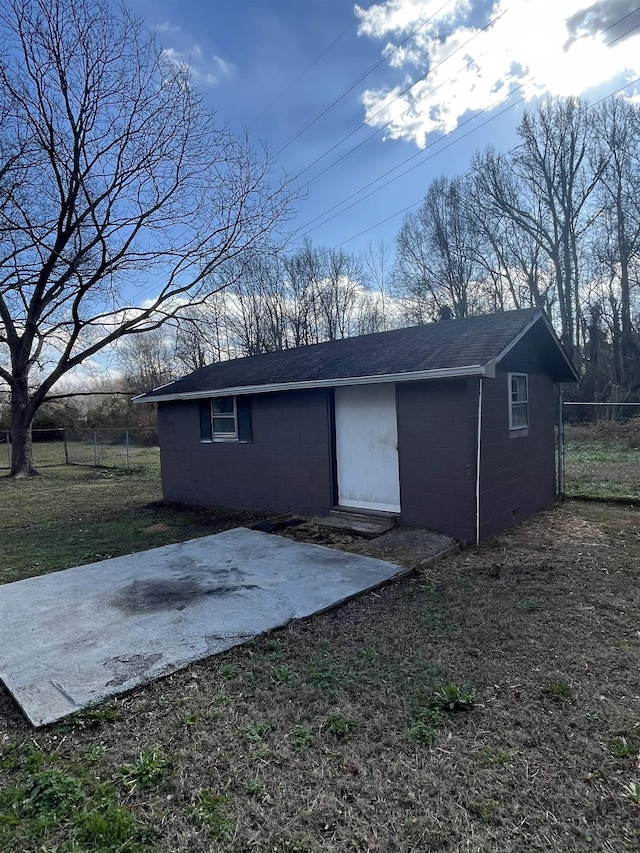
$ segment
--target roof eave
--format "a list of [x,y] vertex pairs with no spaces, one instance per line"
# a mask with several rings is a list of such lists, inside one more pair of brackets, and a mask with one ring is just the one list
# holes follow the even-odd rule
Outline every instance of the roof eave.
[[538,312],[501,352],[494,360],[494,364],[498,364],[523,338],[531,329],[536,323],[542,320],[556,346],[558,352],[565,364],[572,379],[555,380],[565,382],[578,381],[580,377],[578,372],[568,356],[551,323],[543,310],[540,308]]
[[484,365],[472,365],[456,368],[445,368],[402,373],[353,377],[344,377],[296,382],[288,382],[220,388],[202,389],[195,391],[170,394],[144,394],[133,398],[133,403],[145,403],[194,400],[213,397],[271,393],[281,391],[319,389],[355,385],[393,383],[453,378],[480,377],[495,378],[495,360],[491,361]]

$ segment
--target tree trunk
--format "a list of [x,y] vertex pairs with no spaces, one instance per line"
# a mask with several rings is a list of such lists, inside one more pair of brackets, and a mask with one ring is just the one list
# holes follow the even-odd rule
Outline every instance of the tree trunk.
[[17,478],[26,477],[38,473],[33,465],[32,444],[32,427],[34,415],[34,410],[30,404],[26,377],[12,384],[11,405],[11,467],[10,476]]

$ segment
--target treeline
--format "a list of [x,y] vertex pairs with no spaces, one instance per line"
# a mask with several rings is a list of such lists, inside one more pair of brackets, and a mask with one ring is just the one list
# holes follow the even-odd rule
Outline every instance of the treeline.
[[[601,401],[640,400],[640,107],[619,96],[591,106],[578,98],[548,100],[524,115],[518,128],[519,144],[504,154],[490,148],[478,152],[466,174],[432,181],[419,208],[405,217],[393,250],[382,242],[357,255],[342,250],[316,247],[309,240],[297,248],[242,252],[219,267],[207,282],[208,298],[197,305],[186,304],[160,329],[119,340],[112,361],[111,377],[92,384],[95,391],[123,390],[135,395],[212,362],[408,325],[515,308],[540,307],[548,313],[582,377],[574,398]],[[150,406],[132,406],[126,395],[46,404],[35,426],[80,422],[96,427],[150,425],[155,417]],[[9,417],[0,402],[0,424]]]
[[[300,346],[387,329],[401,322],[401,312],[391,294],[391,251],[383,245],[371,246],[359,256],[340,250],[312,246],[311,241],[306,241],[298,250],[275,250],[270,253],[245,253],[223,267],[210,281],[212,294],[204,305],[181,310],[174,325],[175,359],[179,367],[192,370],[214,361]],[[128,351],[131,356],[137,348],[134,342]]]
[[410,305],[414,322],[426,322],[438,315],[461,317],[479,313],[532,306],[544,308],[554,322],[562,340],[583,376],[578,394],[585,399],[618,400],[637,399],[640,393],[640,299],[638,279],[640,258],[640,108],[619,96],[590,107],[580,99],[550,100],[525,113],[518,129],[519,145],[503,155],[490,148],[476,154],[469,172],[453,179],[439,178],[430,184],[421,208],[406,217],[397,239],[395,284]]
[[277,251],[235,259],[217,272],[207,306],[185,310],[176,325],[173,369],[184,372],[216,360],[301,345],[403,325],[524,307],[541,307],[547,312],[583,377],[576,396],[592,400],[627,400],[640,398],[640,107],[619,96],[592,105],[575,98],[548,100],[524,114],[518,128],[519,144],[502,155],[490,147],[476,154],[467,173],[453,178],[439,177],[428,186],[422,205],[405,219],[396,239],[395,255],[381,244],[358,256],[339,250],[316,248],[309,241],[295,252]]

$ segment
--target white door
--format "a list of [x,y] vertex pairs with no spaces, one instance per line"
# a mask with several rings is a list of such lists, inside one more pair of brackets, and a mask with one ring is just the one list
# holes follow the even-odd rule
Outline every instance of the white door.
[[400,512],[400,502],[395,385],[390,383],[335,388],[336,447],[339,506],[396,512]]

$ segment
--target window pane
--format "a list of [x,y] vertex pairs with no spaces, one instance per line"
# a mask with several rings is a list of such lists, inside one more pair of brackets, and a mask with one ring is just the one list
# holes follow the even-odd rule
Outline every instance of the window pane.
[[525,401],[524,403],[516,403],[512,404],[512,428],[522,428],[528,426],[528,405]]
[[514,403],[523,402],[527,402],[527,385],[525,376],[511,376],[511,398]]
[[215,435],[224,434],[235,435],[236,431],[236,425],[234,416],[230,418],[226,417],[214,417],[213,422],[213,427]]
[[223,397],[217,398],[213,401],[213,411],[214,415],[220,414],[233,415],[234,413],[234,408],[233,397]]

